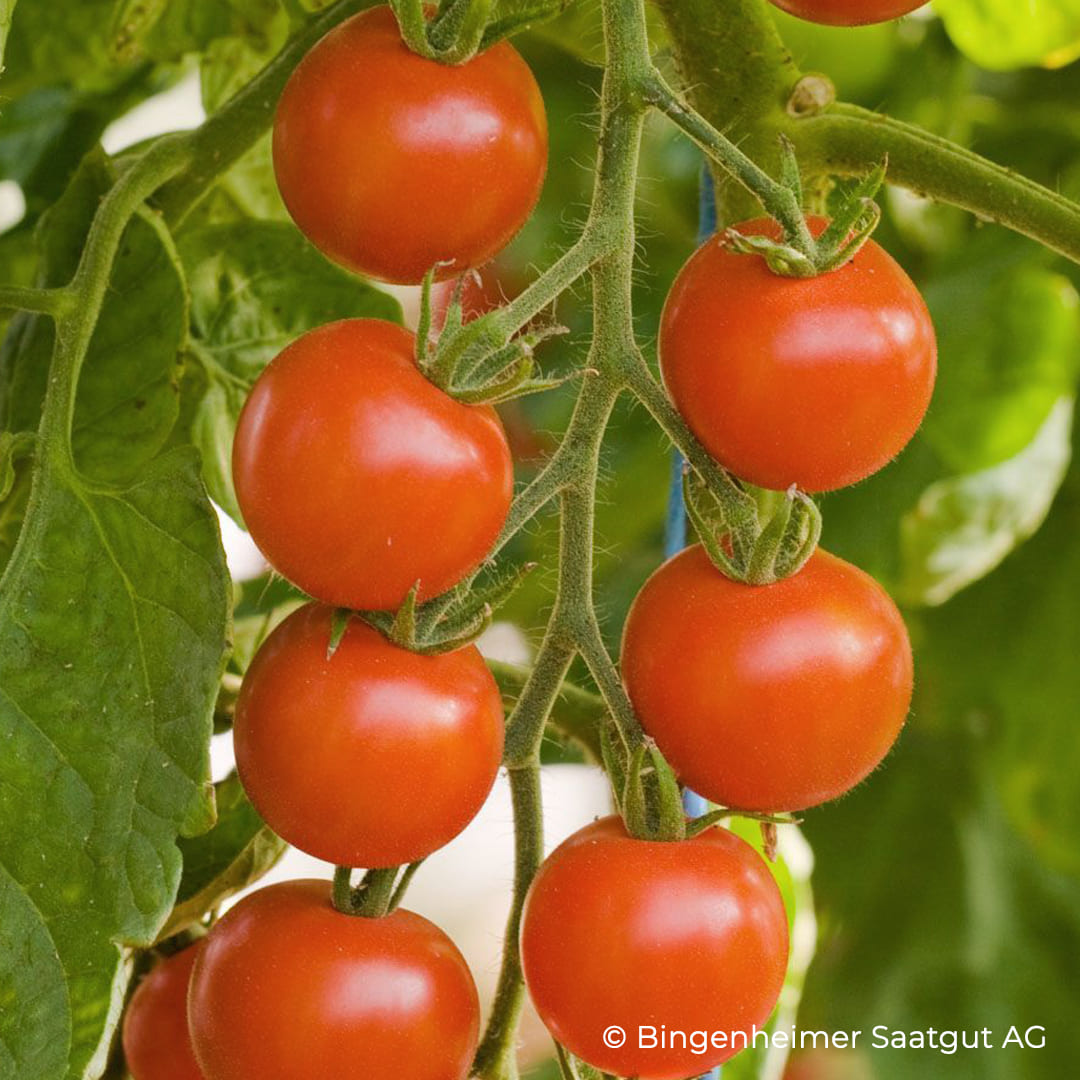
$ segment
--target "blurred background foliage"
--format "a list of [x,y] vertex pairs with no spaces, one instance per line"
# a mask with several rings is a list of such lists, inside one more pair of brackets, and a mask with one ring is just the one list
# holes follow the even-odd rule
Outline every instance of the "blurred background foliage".
[[[1080,271],[1024,239],[896,189],[886,192],[880,239],[923,288],[941,337],[940,381],[925,427],[896,463],[872,480],[824,499],[825,546],[873,572],[903,603],[917,651],[918,692],[912,717],[896,751],[870,781],[840,803],[808,813],[804,829],[817,857],[813,882],[821,936],[800,1012],[801,1027],[922,1029],[1047,1026],[1046,1049],[958,1053],[883,1051],[805,1061],[798,1076],[1026,1080],[1072,1076],[1080,1043],[1080,737],[1080,468],[1075,464],[1073,411],[1080,356]],[[0,111],[0,173],[25,200],[25,216],[0,237],[0,272],[6,281],[30,283],[38,269],[33,229],[113,119],[199,69],[206,110],[218,107],[278,50],[300,12],[287,0],[21,0],[8,42]],[[1080,198],[1080,62],[1080,0],[937,0],[935,12],[855,31],[820,28],[777,14],[782,37],[803,69],[827,72],[842,97],[923,125],[1072,196]],[[177,237],[193,294],[193,342],[213,357],[189,357],[178,434],[203,446],[210,489],[228,510],[231,498],[221,452],[241,397],[212,375],[213,363],[245,379],[305,325],[351,313],[396,314],[395,305],[320,261],[288,224],[273,184],[265,139],[220,181]],[[544,89],[552,134],[551,171],[539,210],[511,248],[485,273],[488,292],[511,295],[570,244],[590,197],[601,40],[595,6],[586,2],[517,39]],[[626,608],[644,579],[660,562],[669,452],[643,411],[624,403],[609,432],[598,522],[597,578],[608,641],[615,649]],[[643,155],[636,307],[640,337],[652,354],[666,288],[694,245],[700,160],[694,149],[655,117],[649,124]],[[536,640],[552,596],[556,523],[548,516],[513,544],[513,556],[541,564],[503,614]],[[525,480],[567,421],[573,385],[514,406],[506,412]],[[589,332],[588,292],[580,285],[557,308],[568,334],[544,346],[544,365],[557,372],[580,360]],[[25,506],[26,468],[16,463],[0,513],[0,566]],[[290,255],[222,319],[221,274],[247,284],[280,243]],[[302,315],[287,315],[290,274],[321,281],[304,292]],[[655,42],[662,56],[671,48],[657,20]]]

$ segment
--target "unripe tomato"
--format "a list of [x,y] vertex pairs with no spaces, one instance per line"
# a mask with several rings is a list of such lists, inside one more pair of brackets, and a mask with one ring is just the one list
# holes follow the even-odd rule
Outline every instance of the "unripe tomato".
[[140,981],[125,1012],[122,1029],[122,1043],[126,1065],[133,1080],[205,1080],[194,1057],[188,1025],[186,1004],[192,968],[202,946],[201,942],[165,958]]
[[234,737],[237,765],[245,790],[270,827],[292,845],[318,858],[341,865],[371,868],[394,866],[423,858],[455,837],[476,816],[492,787],[502,758],[504,723],[500,692],[475,645],[430,657],[399,648],[359,619],[352,619],[331,657],[332,609],[311,603],[290,615],[263,644],[246,674],[236,706]]
[[[841,268],[807,280],[772,274],[761,256],[733,253],[723,241],[712,239],[703,244],[680,271],[665,304],[659,340],[660,363],[667,390],[694,433],[716,460],[742,479],[766,488],[784,491],[793,484],[813,493],[851,485],[882,468],[909,442],[927,410],[936,376],[936,339],[926,304],[902,268],[871,239]],[[742,234],[780,236],[779,227],[772,221],[758,220],[734,227]],[[812,228],[820,233],[825,219],[813,219]]]
[[753,811],[794,811],[835,799],[865,778],[889,751],[906,719],[912,692],[912,654],[904,621],[890,597],[867,573],[819,549],[796,575],[763,587],[734,582],[715,568],[699,545],[672,557],[652,575],[634,601],[625,626],[622,647],[622,676],[644,729],[652,736],[682,781],[707,798],[724,806]]
[[[638,1046],[638,1026],[694,1031],[749,1032],[769,1017],[783,985],[788,953],[788,927],[781,893],[763,860],[748,844],[726,830],[711,828],[692,840],[677,842],[642,841],[630,837],[619,817],[607,817],[587,826],[562,843],[543,864],[528,893],[522,924],[521,951],[526,984],[536,1008],[554,1037],[584,1061],[606,1072],[648,1080],[677,1080],[701,1073],[732,1057],[743,1045],[711,1046],[703,1055],[686,1046],[642,1048]],[[621,1046],[611,1046],[604,1036],[614,1024],[626,1034]]]
[[542,97],[531,71],[513,47],[499,42],[463,65],[449,66],[420,57],[405,46],[390,8],[382,6],[358,14],[327,34],[299,64],[286,86],[277,108],[273,136],[273,157],[278,186],[287,207],[302,232],[332,260],[367,276],[398,283],[418,283],[430,268],[445,261],[438,274],[445,277],[482,264],[505,246],[529,216],[540,194],[547,162],[547,125]]
[[394,609],[419,580],[421,600],[454,586],[484,559],[505,520],[513,490],[512,462],[504,430],[491,407],[461,405],[428,381],[414,364],[414,336],[397,325],[375,319],[352,319],[325,325],[302,336],[277,356],[257,379],[239,419],[233,450],[233,474],[238,502],[252,538],[275,569],[314,598],[336,605],[362,609]]
[[809,21],[826,25],[853,26],[884,22],[909,13],[924,5],[928,0],[771,0],[776,6],[791,14]]
[[478,1035],[479,1007],[476,986],[460,952],[440,929],[419,915],[400,909],[380,919],[346,915],[334,910],[326,882],[306,880],[273,885],[246,896],[215,925],[194,968],[189,999],[189,1018],[195,1052],[207,1080],[298,1080],[304,1078],[361,1077],[365,1080],[463,1080],[469,1070]]

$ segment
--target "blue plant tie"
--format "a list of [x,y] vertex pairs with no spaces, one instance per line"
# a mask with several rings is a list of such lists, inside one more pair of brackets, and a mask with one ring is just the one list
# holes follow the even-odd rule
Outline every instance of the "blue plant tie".
[[[669,558],[685,547],[687,538],[687,524],[682,492],[682,482],[684,458],[677,450],[673,449],[664,540],[664,558]],[[717,230],[717,213],[713,181],[707,166],[702,165],[700,186],[698,242],[702,243]],[[701,816],[709,810],[707,800],[687,788],[683,794],[683,805],[688,816],[692,818]],[[722,1067],[718,1066],[700,1080],[720,1080]]]

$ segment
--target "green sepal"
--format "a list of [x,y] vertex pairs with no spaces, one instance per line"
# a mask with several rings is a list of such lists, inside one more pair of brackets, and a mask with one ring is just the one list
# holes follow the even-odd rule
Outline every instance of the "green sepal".
[[422,604],[418,603],[419,581],[414,585],[396,612],[364,611],[357,613],[368,623],[399,647],[427,655],[432,655],[454,651],[474,642],[490,625],[495,611],[510,598],[537,563],[525,563],[496,572],[490,581],[477,588],[470,579],[449,591]]
[[748,540],[744,530],[733,530],[730,524],[730,514],[725,502],[712,491],[696,473],[686,470],[683,481],[684,501],[689,519],[711,561],[723,573],[734,580],[751,585],[768,585],[798,572],[814,552],[821,535],[821,515],[813,500],[794,486],[784,494],[779,504],[763,523],[756,511],[752,532]]
[[347,630],[349,621],[352,615],[350,609],[336,608],[333,612],[331,618],[331,632],[327,650],[327,660],[331,659],[339,646]]

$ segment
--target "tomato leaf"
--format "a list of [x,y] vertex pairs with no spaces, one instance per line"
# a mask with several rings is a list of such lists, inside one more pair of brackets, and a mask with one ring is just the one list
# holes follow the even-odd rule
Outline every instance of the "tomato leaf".
[[336,319],[364,316],[401,321],[398,301],[329,263],[290,226],[283,223],[249,221],[197,228],[181,237],[180,248],[191,286],[192,351],[206,374],[205,390],[195,409],[191,439],[204,453],[204,476],[212,497],[239,522],[240,517],[232,487],[230,460],[233,429],[249,388],[263,367],[286,345],[308,329]]
[[[1080,696],[1075,664],[1080,647],[1075,598],[1080,590],[1080,470],[1074,466],[1045,525],[1001,570],[920,619],[915,629],[917,692],[911,720],[892,758],[860,789],[837,804],[808,815],[805,826],[819,862],[814,886],[828,932],[809,983],[801,1026],[845,1030],[885,1025],[900,1030],[993,1028],[995,1050],[979,1055],[979,1075],[990,1080],[1041,1080],[1059,1076],[1071,1043],[1080,975],[1064,958],[1080,954],[1080,853],[1074,840],[1080,823],[1080,748],[1074,735]],[[883,1080],[929,1075],[948,1080],[970,1076],[972,1056],[910,1051],[873,1053],[875,1074]],[[1000,1045],[1012,1023],[1047,1026],[1047,1053]]]
[[173,911],[160,935],[162,939],[171,936],[198,920],[231,896],[259,879],[273,867],[288,846],[266,826],[244,793],[236,773],[216,785],[217,822],[210,831],[191,839],[180,839],[179,846],[183,859],[183,871]]
[[1009,70],[1029,66],[1061,67],[1080,56],[1080,0],[1027,0],[1022,5],[1010,0],[934,0],[934,8],[941,17],[950,36],[960,50],[979,65],[992,70]]
[[[204,831],[214,819],[208,772],[208,746],[213,706],[225,652],[228,584],[216,521],[199,479],[197,456],[188,448],[161,452],[175,420],[175,368],[184,338],[184,290],[177,266],[157,228],[138,218],[129,226],[78,390],[72,457],[57,436],[37,447],[32,490],[14,552],[0,580],[0,727],[6,750],[0,758],[0,889],[3,944],[0,955],[0,1041],[4,1074],[30,1080],[97,1074],[103,1062],[128,979],[125,947],[150,945],[171,910],[182,867],[176,836]],[[91,159],[42,230],[47,280],[61,277],[82,243],[108,174],[101,161]],[[30,428],[45,376],[33,364],[47,364],[51,325],[36,317],[14,327],[7,346],[5,410],[16,431]]]
[[911,604],[940,604],[996,567],[1008,554],[1041,527],[1067,470],[1071,454],[1072,398],[1061,398],[1032,442],[1013,458],[987,469],[934,482],[923,492],[914,508],[905,514],[900,523],[902,570],[894,591],[902,601]]
[[0,0],[0,62],[2,62],[5,48],[13,17],[16,0]]
[[[1070,391],[1077,375],[1077,344],[1080,340],[1080,298],[1067,278],[1036,265],[1007,263],[1002,266],[976,258],[958,271],[931,282],[925,291],[939,338],[940,366],[934,398],[921,433],[951,470],[961,473],[986,468],[1012,458],[1031,442],[1062,395]],[[1009,243],[1005,256],[1017,248]]]

